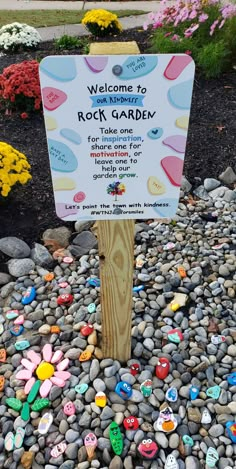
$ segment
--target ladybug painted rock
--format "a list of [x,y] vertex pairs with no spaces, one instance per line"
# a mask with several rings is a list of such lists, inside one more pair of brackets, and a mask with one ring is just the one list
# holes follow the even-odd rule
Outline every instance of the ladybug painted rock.
[[73,300],[73,295],[69,294],[65,293],[67,294],[63,294],[59,296],[57,300],[57,304],[60,305],[68,306],[72,304]]

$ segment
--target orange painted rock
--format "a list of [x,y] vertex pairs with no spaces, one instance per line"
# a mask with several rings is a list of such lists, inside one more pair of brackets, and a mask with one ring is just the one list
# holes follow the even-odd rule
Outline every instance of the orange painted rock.
[[5,384],[5,377],[4,376],[0,376],[0,391],[3,391]]
[[4,349],[0,349],[0,362],[4,363],[5,361],[6,363],[6,350]]
[[49,273],[44,276],[44,280],[48,282],[53,280],[54,278],[54,273]]
[[55,334],[59,334],[60,332],[60,327],[55,325],[53,326],[51,326],[50,331],[53,335],[53,332]]
[[92,355],[92,353],[88,350],[84,350],[86,351],[83,351],[79,358],[79,361],[82,362],[90,360],[90,359]]

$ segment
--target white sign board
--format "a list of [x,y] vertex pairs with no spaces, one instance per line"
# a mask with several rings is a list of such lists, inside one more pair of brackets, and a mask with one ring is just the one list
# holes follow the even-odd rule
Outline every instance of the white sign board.
[[48,56],[40,64],[40,76],[51,169],[57,215],[65,220],[138,219],[168,217],[174,216],[177,208],[183,168],[194,75],[194,63],[189,55],[181,54],[162,54],[164,55],[102,56]]

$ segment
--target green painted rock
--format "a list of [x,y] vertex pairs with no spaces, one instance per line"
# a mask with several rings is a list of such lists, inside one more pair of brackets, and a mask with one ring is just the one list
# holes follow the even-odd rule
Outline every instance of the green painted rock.
[[39,380],[37,380],[32,387],[28,396],[27,400],[30,405],[35,399],[38,393],[41,383],[41,381]]
[[22,403],[19,399],[15,398],[7,398],[6,401],[6,403],[9,407],[18,412],[21,410],[23,404]]
[[110,437],[111,445],[113,450],[116,455],[121,455],[121,454],[123,450],[123,438],[119,427],[116,422],[112,422],[110,426],[109,437]]
[[30,407],[28,402],[24,402],[23,407],[21,413],[21,417],[24,421],[28,421],[30,417]]
[[50,405],[50,401],[48,399],[44,398],[42,399],[37,399],[34,403],[31,408],[33,409],[31,410],[38,412],[47,407]]

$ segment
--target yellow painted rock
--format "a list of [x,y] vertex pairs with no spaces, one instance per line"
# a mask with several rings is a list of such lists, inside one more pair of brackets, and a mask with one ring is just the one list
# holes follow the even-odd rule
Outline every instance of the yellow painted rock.
[[26,451],[28,452],[24,452],[21,458],[21,465],[22,465],[24,469],[31,469],[33,462],[35,453],[31,451]]
[[57,127],[57,120],[56,122],[55,118],[48,116],[46,116],[45,119],[45,125],[47,130],[51,131],[56,129]]
[[188,129],[189,119],[190,118],[186,116],[182,116],[178,118],[177,118],[175,122],[176,126],[179,128],[186,130]]
[[150,176],[148,179],[147,184],[148,190],[151,195],[160,195],[165,193],[166,191],[164,184],[158,180],[155,176]]
[[52,377],[54,373],[54,368],[52,364],[45,362],[43,363],[42,363],[37,367],[36,372],[37,376],[39,380],[44,380],[48,379]]
[[76,182],[72,179],[68,177],[60,177],[62,178],[53,179],[53,185],[54,191],[69,190],[74,190],[76,187]]

